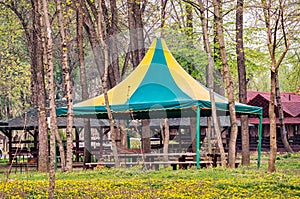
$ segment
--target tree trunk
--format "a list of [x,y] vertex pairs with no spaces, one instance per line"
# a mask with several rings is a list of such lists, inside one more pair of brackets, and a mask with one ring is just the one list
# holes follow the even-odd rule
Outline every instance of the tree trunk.
[[192,152],[195,153],[196,153],[196,119],[195,117],[191,117],[190,120],[190,128],[191,134],[192,148]]
[[88,89],[86,75],[86,71],[84,63],[84,58],[83,39],[83,14],[82,5],[84,2],[84,0],[78,0],[77,13],[77,38],[78,52],[78,56],[80,72],[80,79],[82,96],[82,100],[84,100],[88,99]]
[[[247,91],[246,78],[245,57],[244,53],[243,36],[243,0],[237,0],[236,22],[236,46],[237,62],[238,68],[239,90],[239,99],[240,103],[247,104]],[[249,140],[249,139],[248,116],[246,115],[242,115],[240,119],[241,123],[242,145],[242,165],[245,166],[250,166],[250,161]]]
[[[84,0],[78,0],[77,13],[77,38],[78,52],[78,56],[80,71],[80,77],[82,100],[84,100],[88,99],[89,95],[88,94],[88,89],[86,77],[86,71],[84,63],[84,59],[83,38],[83,23],[84,25],[83,18],[83,10]],[[87,168],[84,163],[87,163],[91,162],[91,155],[90,151],[91,145],[90,146],[91,140],[90,121],[87,117],[84,120],[84,162],[83,168]]]
[[39,131],[38,136],[39,150],[38,158],[39,156],[38,165],[38,171],[43,172],[48,172],[48,158],[49,154],[48,147],[48,131],[46,111],[46,95],[44,77],[43,56],[43,52],[42,38],[42,25],[41,23],[42,17],[40,13],[42,13],[42,6],[40,1],[32,1],[33,13],[33,19],[34,21],[33,26],[35,34],[33,34],[33,40],[32,53],[31,57],[33,65],[35,68],[32,72],[37,72],[32,76],[36,77],[36,83],[35,88],[40,92],[36,92],[37,97],[37,102],[33,102],[38,104],[38,121]]
[[[38,15],[36,8],[38,6],[34,4],[39,2],[37,1],[32,1],[33,5],[32,4],[33,10],[33,19],[34,23],[33,24],[33,28],[34,30],[32,36],[33,40],[33,44],[31,48],[28,49],[30,49],[31,67],[31,74],[30,78],[31,88],[31,95],[30,100],[31,98],[30,106],[33,107],[38,106],[38,97],[39,93],[37,92],[38,90],[38,86],[37,69],[37,65],[38,59],[43,65],[42,60],[42,54],[41,48],[37,48],[40,46],[41,38],[38,37],[38,31],[40,35],[41,34],[40,23],[40,16],[36,16]],[[40,53],[40,55],[37,54]]]
[[[267,33],[267,45],[269,52],[271,60],[271,66],[270,70],[271,74],[271,86],[269,108],[270,132],[270,151],[268,165],[268,172],[275,172],[276,170],[275,164],[277,149],[276,140],[277,142],[276,133],[277,135],[276,128],[275,99],[276,95],[276,88],[278,85],[278,90],[277,95],[281,96],[280,95],[279,90],[279,84],[276,80],[279,66],[280,66],[291,44],[290,39],[293,35],[294,28],[297,26],[300,21],[299,17],[291,23],[286,21],[285,17],[288,16],[284,8],[286,7],[285,2],[280,1],[280,5],[275,4],[277,8],[273,9],[271,2],[267,1],[261,1],[263,9],[264,16]],[[278,60],[276,60],[276,52],[279,52],[277,47],[283,39],[285,47],[280,56]],[[276,32],[282,30],[282,38],[276,38],[279,34]],[[286,28],[287,23],[292,28]],[[283,112],[281,112],[282,115],[280,116],[283,121]],[[279,106],[281,106],[280,99],[279,100]],[[295,25],[293,28],[291,24]],[[271,26],[272,23],[275,26]],[[278,109],[282,109],[281,107]]]
[[[50,31],[49,31],[45,20],[44,28],[45,30],[46,31],[42,32],[42,39],[44,54],[45,59],[44,60],[44,64],[47,72],[48,78],[48,85],[49,83],[49,77],[50,79],[49,74],[50,74],[49,70],[51,70],[49,65],[52,65],[53,68],[52,56],[52,46],[51,48],[51,49],[46,45],[50,45],[49,43],[51,42],[51,47],[52,45],[53,47],[52,36],[53,35],[48,36],[49,32],[52,33],[51,27],[49,21],[49,25]],[[56,139],[59,150],[61,162],[61,170],[64,171],[65,171],[65,154],[63,145],[60,134],[59,134],[58,130],[53,132],[56,134],[54,134]],[[49,59],[49,52],[47,51],[51,51],[51,63],[48,63]],[[50,111],[51,109],[51,103],[50,96],[48,96]],[[48,37],[51,37],[51,41],[50,41],[48,41]],[[54,93],[54,102],[55,100],[55,91],[53,91]],[[49,87],[48,92],[49,93],[50,92]],[[56,149],[55,151],[55,157],[56,155]],[[54,79],[53,80],[53,86],[54,84]],[[50,117],[50,122],[51,120],[51,115]],[[54,75],[53,74],[53,79],[54,77]]]
[[[193,41],[194,34],[193,29],[194,29],[193,24],[193,10],[191,5],[187,3],[185,5],[186,14],[185,12],[186,18],[186,23],[185,34],[186,34],[188,38],[187,45],[191,47],[193,47],[194,46]],[[189,64],[188,67],[188,73],[191,74],[193,73],[195,69],[195,65],[193,64]]]
[[141,135],[142,147],[143,153],[150,153],[151,151],[151,142],[150,137],[151,139],[150,125],[149,127],[150,123],[150,120],[148,119],[143,119],[142,122],[142,130]]
[[166,11],[165,13],[166,5],[168,0],[161,0],[161,11],[160,16],[161,14],[160,18],[161,16],[161,23],[160,28],[161,28],[160,32],[161,34],[161,38],[164,38],[164,28],[166,17]]
[[113,154],[115,162],[115,166],[116,168],[120,167],[120,164],[118,156],[118,152],[116,142],[116,135],[114,127],[114,119],[110,108],[109,103],[107,92],[108,91],[107,84],[108,74],[109,60],[109,56],[108,47],[105,41],[104,40],[105,36],[104,35],[106,31],[101,27],[103,27],[102,20],[102,8],[100,5],[102,4],[102,0],[98,0],[98,20],[97,25],[100,38],[99,38],[101,42],[103,50],[105,67],[102,85],[103,85],[105,103],[108,117],[109,118],[111,137]]
[[270,151],[268,163],[268,172],[271,173],[276,171],[275,163],[277,150],[276,137],[276,123],[275,104],[276,86],[276,81],[275,83],[276,76],[276,72],[273,72],[271,69],[271,87],[270,94],[269,111],[270,129]]
[[[110,65],[112,68],[114,80],[112,84],[111,82],[111,88],[118,84],[120,81],[120,75],[119,58],[117,45],[117,41],[114,39],[110,39],[109,47],[110,51],[110,56],[112,61],[110,64]],[[108,31],[108,35],[112,37],[114,37],[117,35],[118,31],[118,11],[116,3],[116,0],[110,0],[111,14],[111,21],[110,28]]]
[[136,27],[135,16],[134,12],[135,12],[134,8],[135,0],[127,0],[128,8],[128,22],[130,41],[130,46],[131,58],[133,66],[133,68],[137,67],[137,66],[139,63],[139,59],[137,51],[138,47],[137,38],[137,32]]
[[49,189],[49,196],[47,196],[51,199],[54,198],[55,180],[55,171],[54,167],[55,161],[55,135],[58,134],[57,124],[56,117],[55,90],[54,92],[54,69],[52,59],[53,59],[52,52],[52,48],[53,44],[52,39],[52,34],[49,17],[48,14],[48,5],[46,0],[42,0],[43,6],[44,21],[46,37],[45,43],[46,51],[46,59],[47,57],[46,65],[48,85],[49,96],[50,106],[50,168]]
[[[168,162],[168,154],[169,144],[170,136],[169,125],[168,118],[165,118],[164,121],[164,134],[163,145],[163,149],[164,157],[163,157],[165,162]],[[165,167],[166,169],[168,165],[165,165]]]
[[66,138],[67,142],[66,143],[66,148],[67,152],[66,159],[66,170],[70,172],[72,171],[72,165],[73,151],[72,153],[73,145],[72,133],[73,121],[72,100],[72,92],[70,76],[70,70],[68,64],[67,43],[66,38],[66,34],[64,26],[65,22],[64,21],[64,17],[62,13],[60,0],[57,0],[56,3],[58,14],[58,22],[59,30],[61,38],[62,61],[62,69],[66,95],[68,111],[67,114],[67,119]]
[[143,14],[144,7],[145,5],[139,0],[137,1],[133,0],[129,0],[127,1],[128,7],[128,22],[130,38],[130,48],[133,67],[133,68],[137,67],[137,66],[143,58],[145,54],[144,43],[143,22],[142,16]]
[[[56,131],[55,132],[55,136],[57,143],[57,147],[58,145],[59,152],[61,163],[61,169],[64,173],[66,170],[66,163],[65,152],[63,144],[61,137],[61,136],[58,130]],[[54,95],[54,99],[55,101],[55,97]],[[51,109],[51,105],[50,103],[50,107]]]
[[120,144],[121,142],[121,147],[123,148],[127,148],[128,144],[127,143],[127,131],[126,120],[119,120],[119,130],[121,135],[120,140],[121,140]]
[[144,39],[144,30],[143,17],[142,19],[144,8],[146,2],[145,0],[143,4],[141,0],[137,0],[139,1],[135,1],[135,11],[136,17],[135,21],[137,22],[136,26],[138,39],[137,41],[138,47],[138,65],[143,58],[145,54]]
[[279,84],[278,74],[278,70],[276,73],[275,81],[276,85],[276,99],[277,105],[279,116],[280,129],[281,137],[285,150],[290,153],[294,153],[294,152],[289,143],[287,137],[287,133],[285,128],[284,119],[284,114],[282,105],[281,100]]
[[91,131],[90,120],[87,118],[85,118],[84,121],[84,163],[83,167],[85,168],[89,168],[84,164],[86,163],[90,163],[92,158],[91,157]]
[[219,0],[213,0],[214,9],[214,13],[216,18],[216,30],[220,47],[220,52],[223,68],[223,75],[225,79],[226,85],[226,92],[227,90],[229,108],[231,125],[231,129],[229,145],[228,159],[229,167],[234,168],[235,168],[236,148],[236,142],[238,130],[235,109],[235,104],[233,90],[233,84],[230,75],[229,70],[225,45],[223,34],[221,19],[220,10],[220,4]]
[[210,99],[211,103],[211,107],[212,117],[215,135],[217,136],[217,141],[220,152],[221,157],[221,161],[222,167],[226,167],[226,159],[223,145],[221,135],[220,126],[219,128],[219,123],[217,120],[217,113],[214,96],[213,87],[213,60],[211,52],[211,50],[209,42],[209,36],[207,26],[207,20],[205,16],[204,7],[202,0],[199,0],[200,11],[201,15],[201,19],[203,32],[204,44],[206,52],[208,59],[208,64],[206,70],[206,76],[207,86],[209,89]]
[[[99,49],[95,46],[99,45],[96,41],[95,36],[96,38],[95,30],[92,24],[88,27],[84,21],[88,22],[92,22],[91,21],[89,17],[89,13],[87,11],[84,0],[78,0],[77,13],[77,34],[78,52],[78,56],[80,71],[80,80],[81,86],[82,100],[84,100],[88,99],[89,95],[88,94],[88,88],[87,84],[86,71],[84,61],[83,37],[83,26],[86,29],[90,43],[92,47],[95,59],[96,64],[99,64],[100,62],[97,55],[97,52],[99,52],[95,49]],[[90,151],[91,145],[91,138],[90,121],[87,117],[84,120],[84,163],[83,168],[87,168],[84,164],[91,162],[91,155]]]
[[[213,54],[214,65],[213,78],[214,76],[213,82],[214,80],[213,89],[214,91],[223,96],[225,96],[224,79],[224,77],[222,73],[222,65],[220,54],[220,45],[218,39],[216,24],[216,16],[214,16],[214,24],[213,22],[214,27],[213,50],[214,51]],[[220,19],[221,21],[222,24],[222,19]]]
[[102,53],[100,48],[101,48],[99,39],[99,35],[96,30],[95,26],[96,26],[92,19],[92,17],[90,14],[89,10],[86,6],[86,5],[83,0],[83,2],[79,5],[81,5],[81,10],[83,13],[83,27],[85,28],[91,47],[93,52],[94,58],[97,68],[100,77],[103,77],[104,71],[104,64],[103,53]]

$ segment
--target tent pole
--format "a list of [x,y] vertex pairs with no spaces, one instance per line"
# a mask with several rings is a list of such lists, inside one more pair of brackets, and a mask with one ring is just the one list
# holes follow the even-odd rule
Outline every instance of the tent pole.
[[197,106],[196,123],[197,127],[196,128],[196,163],[197,169],[200,169],[200,108],[201,107]]
[[257,167],[260,168],[261,158],[261,152],[262,136],[262,113],[259,117],[259,135],[258,150],[258,156]]

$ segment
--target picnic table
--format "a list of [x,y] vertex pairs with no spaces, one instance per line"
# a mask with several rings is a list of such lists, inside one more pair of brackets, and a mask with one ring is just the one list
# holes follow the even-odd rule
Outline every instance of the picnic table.
[[[166,153],[168,154],[160,153],[147,153],[143,154],[119,154],[118,157],[120,161],[120,166],[127,166],[125,167],[136,165],[142,165],[151,168],[155,169],[159,169],[159,165],[171,165],[174,171],[175,170],[179,167],[179,169],[186,169],[189,167],[196,165],[196,153]],[[114,157],[113,155],[102,155],[101,160],[102,161],[97,162],[85,163],[85,165],[92,169],[97,166],[106,166],[111,167],[115,166]],[[200,166],[203,167],[207,167],[207,166],[212,164],[213,162],[211,160],[205,159],[204,158],[200,160]],[[166,155],[168,158],[168,160],[163,159]]]

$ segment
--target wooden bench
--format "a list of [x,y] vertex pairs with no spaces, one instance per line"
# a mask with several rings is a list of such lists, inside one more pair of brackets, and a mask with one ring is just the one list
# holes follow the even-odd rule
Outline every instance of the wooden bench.
[[[137,165],[144,165],[148,167],[156,166],[155,167],[153,168],[158,169],[158,167],[157,166],[162,165],[168,165],[168,164],[172,166],[173,170],[175,170],[177,169],[177,165],[181,164],[181,162],[175,161],[169,161],[165,162],[161,161],[156,161],[158,162],[120,162],[120,166]],[[110,167],[111,166],[115,166],[115,163],[113,162],[95,162],[91,163],[84,163],[91,169],[98,166],[106,166]],[[190,164],[195,162],[186,162],[186,164]]]
[[[179,157],[178,160],[180,162],[179,167],[179,169],[187,169],[188,167],[195,166],[197,162],[196,161],[196,155],[183,155]],[[208,159],[204,159],[202,158],[199,163],[200,163],[200,167],[202,168],[206,168],[213,164],[213,161]]]
[[[166,154],[160,153],[152,153],[140,154],[138,153],[130,154],[123,153],[118,155],[120,162],[120,166],[137,165],[144,165],[148,167],[150,167],[154,166],[154,169],[158,169],[160,164],[161,165],[171,165],[174,171],[175,170],[177,169],[177,165],[179,165],[179,169],[186,169],[189,167],[196,165],[196,153],[170,153]],[[106,166],[110,167],[115,166],[114,160],[112,155],[102,155],[102,157],[106,160],[98,162],[88,163],[84,164],[89,168],[92,169],[97,166]],[[200,163],[201,167],[207,167],[207,165],[211,164],[211,161],[201,160]],[[168,161],[165,161],[164,158],[167,154],[168,158]]]
[[[186,162],[178,161],[156,161],[152,162],[120,162],[120,166],[139,165],[144,165],[153,168],[158,169],[159,167],[159,165],[172,165],[170,166],[174,169],[172,170],[177,170],[177,165],[179,165],[178,169],[187,169],[189,165],[190,167],[195,166],[197,162],[193,161],[184,161]],[[98,166],[106,166],[111,167],[115,166],[115,162],[93,162],[91,163],[85,163],[86,167],[87,165],[89,169],[93,169]],[[200,165],[202,168],[212,164],[212,161],[200,161]],[[153,166],[155,167],[152,167]]]

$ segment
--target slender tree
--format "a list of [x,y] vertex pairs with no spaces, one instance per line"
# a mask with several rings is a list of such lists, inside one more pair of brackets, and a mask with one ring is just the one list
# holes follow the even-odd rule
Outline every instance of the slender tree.
[[202,0],[199,0],[199,6],[198,8],[200,12],[201,16],[200,16],[202,24],[203,36],[204,44],[206,52],[208,59],[208,64],[206,69],[207,79],[207,85],[209,89],[209,90],[211,105],[212,118],[214,126],[214,131],[217,137],[217,141],[220,152],[221,157],[221,161],[222,167],[226,167],[226,159],[223,145],[221,135],[221,133],[218,120],[217,119],[217,113],[214,95],[213,88],[213,83],[214,85],[213,78],[213,60],[210,46],[208,30],[207,21],[207,17],[206,19],[204,5]]
[[164,157],[163,157],[166,162],[168,161],[168,154],[169,146],[170,134],[169,125],[168,118],[165,118],[164,120],[164,124],[163,139],[163,149]]
[[[108,45],[109,51],[109,56],[111,61],[109,64],[109,83],[110,81],[109,88],[110,88],[114,87],[120,80],[120,70],[119,61],[118,44],[116,39],[109,39]],[[112,38],[116,37],[116,36],[119,31],[118,23],[119,19],[117,4],[116,0],[112,0],[108,1],[110,2],[109,6],[111,9],[111,16],[107,16],[109,12],[104,12],[106,13],[104,18],[107,19],[112,19],[110,20],[105,20],[105,23],[107,28],[106,33],[108,37]],[[104,1],[102,1],[102,7],[106,7]]]
[[238,130],[235,108],[235,103],[233,91],[233,84],[230,76],[228,64],[227,59],[227,55],[225,45],[221,20],[222,17],[220,12],[221,2],[218,0],[213,0],[214,12],[214,13],[216,20],[216,29],[219,45],[220,43],[220,51],[221,59],[223,67],[223,75],[225,79],[227,95],[228,97],[229,110],[230,114],[231,128],[229,144],[228,161],[229,167],[234,168],[235,168],[236,148],[236,142]]
[[161,38],[165,37],[163,36],[164,34],[163,32],[165,31],[163,30],[164,28],[166,17],[166,7],[168,0],[161,0],[161,14],[160,12],[161,20],[161,26],[160,24],[161,32]]
[[[237,62],[238,68],[239,90],[239,101],[242,103],[247,104],[247,92],[246,77],[245,56],[244,52],[243,31],[243,7],[244,1],[242,0],[237,0],[236,17],[236,46]],[[242,165],[246,166],[250,166],[250,161],[249,140],[248,115],[241,115],[241,120],[240,118],[241,124],[242,146]]]
[[115,166],[118,168],[120,165],[117,148],[116,141],[116,135],[114,127],[114,119],[110,108],[109,103],[107,92],[108,91],[107,84],[108,73],[109,63],[109,54],[108,47],[104,39],[105,30],[103,30],[102,17],[102,10],[101,3],[102,5],[102,0],[98,0],[98,26],[98,30],[102,47],[103,48],[104,58],[105,69],[102,83],[103,87],[105,102],[107,112],[110,123],[110,131],[111,135],[112,145],[113,154],[115,162]]
[[[136,68],[145,55],[144,42],[144,29],[143,18],[142,18],[147,2],[148,1],[142,0],[127,0],[128,10],[128,22],[130,41],[130,45],[131,61],[134,69],[135,68]],[[150,121],[148,119],[144,119],[142,122],[143,127],[142,128],[142,146],[143,152],[147,153],[151,151],[150,134],[150,129],[148,129]]]
[[[77,15],[77,26],[76,24],[77,32],[77,38],[78,56],[80,72],[80,76],[81,90],[82,100],[84,100],[88,99],[89,95],[88,94],[88,88],[87,84],[86,71],[84,62],[84,58],[83,37],[83,26],[84,22],[83,21],[84,17],[83,14],[83,10],[84,0],[78,0],[77,3],[77,11],[76,9]],[[90,132],[90,121],[88,118],[84,118],[84,134],[85,146],[89,145],[85,143],[90,143],[91,138],[90,137],[91,133]],[[87,147],[85,147],[84,150],[84,163],[83,167],[86,168],[85,163],[91,162],[91,154]]]
[[[268,163],[268,172],[272,173],[276,171],[276,167],[275,163],[277,151],[277,147],[276,116],[275,109],[276,87],[276,82],[278,70],[284,58],[290,47],[291,43],[291,37],[293,36],[295,28],[300,22],[300,18],[294,18],[292,13],[288,14],[289,6],[286,1],[282,1],[280,0],[273,2],[263,0],[261,1],[262,5],[265,25],[267,30],[267,45],[269,53],[271,60],[271,65],[270,69],[271,75],[271,81],[270,96],[269,109],[270,131],[270,151]],[[283,42],[284,47],[283,51],[281,48],[281,54],[277,60],[277,50],[280,46],[281,42]],[[286,17],[292,17],[292,20],[288,20]],[[277,96],[281,97],[278,91]],[[276,100],[280,103],[280,99]],[[283,116],[282,112],[279,116]],[[290,26],[286,27],[287,23]],[[283,131],[283,125],[282,128]]]
[[[36,92],[37,96],[38,114],[38,119],[39,131],[38,135],[39,147],[39,152],[38,169],[40,172],[44,172],[48,171],[48,159],[49,153],[48,146],[48,130],[46,114],[46,101],[45,80],[45,76],[43,62],[43,52],[42,37],[42,5],[41,1],[32,1],[33,10],[34,14],[34,22],[33,24],[34,28],[33,39],[32,54],[31,59],[33,64],[33,68],[35,66],[37,67],[31,71],[36,72],[37,84],[36,88],[40,92]],[[35,77],[35,75],[32,76]]]
[[[46,97],[44,72],[43,59],[43,54],[41,22],[42,15],[41,17],[42,10],[40,1],[33,1],[29,4],[25,4],[31,6],[31,12],[28,12],[22,8],[23,4],[21,2],[17,3],[14,1],[1,1],[0,3],[12,11],[17,16],[21,23],[25,34],[26,43],[29,51],[30,60],[31,64],[31,70],[30,68],[31,75],[30,79],[31,83],[31,106],[38,106],[38,114],[39,138],[38,136],[39,144],[39,152],[38,171],[43,172],[48,172],[48,139],[46,111]],[[30,19],[32,19],[33,23],[29,23]]]
[[58,23],[61,40],[62,60],[62,67],[64,83],[67,102],[68,111],[67,114],[67,118],[66,139],[66,148],[67,152],[66,159],[66,170],[68,171],[72,171],[73,146],[73,142],[72,131],[73,125],[72,96],[72,89],[70,77],[70,69],[68,63],[68,58],[67,43],[65,26],[65,22],[62,9],[60,0],[56,0],[56,5],[58,13]]
[[55,180],[55,167],[54,169],[55,163],[55,137],[58,132],[56,116],[55,91],[54,93],[54,73],[52,49],[53,45],[52,36],[52,32],[49,17],[47,0],[42,0],[43,10],[43,17],[45,33],[46,39],[45,37],[46,56],[47,62],[46,60],[46,65],[48,86],[49,95],[50,107],[50,165],[49,172],[50,170],[49,187],[49,196],[47,196],[51,199],[54,198]]
[[275,79],[276,95],[276,99],[278,111],[279,116],[280,130],[281,137],[284,147],[285,148],[287,152],[291,153],[295,153],[294,152],[289,143],[287,137],[287,133],[285,128],[284,117],[284,113],[281,101],[280,91],[279,86],[278,71],[277,71]]
[[146,0],[127,0],[128,8],[128,25],[130,33],[130,47],[131,55],[133,66],[133,68],[137,67],[137,66],[143,58],[145,54],[144,39],[144,26],[142,17],[146,6],[147,2]]

